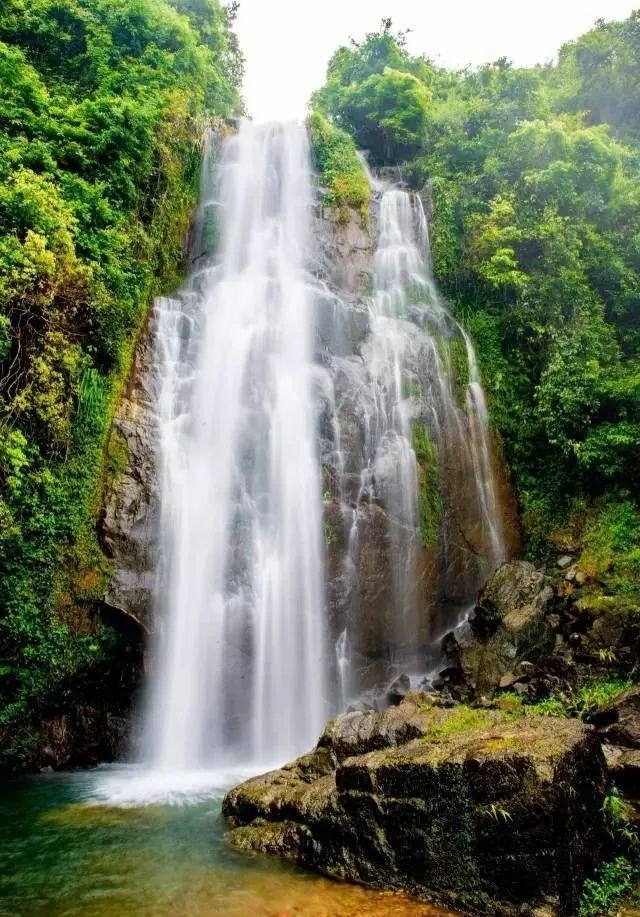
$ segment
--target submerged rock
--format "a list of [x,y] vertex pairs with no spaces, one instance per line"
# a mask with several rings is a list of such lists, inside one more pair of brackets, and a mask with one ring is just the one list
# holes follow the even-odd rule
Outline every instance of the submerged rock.
[[479,915],[533,914],[538,906],[551,904],[550,914],[574,914],[585,873],[592,867],[601,843],[602,801],[606,783],[604,761],[594,729],[577,721],[535,717],[514,720],[494,710],[432,707],[418,694],[383,712],[348,713],[329,722],[314,751],[279,770],[251,779],[228,792],[222,807],[232,829],[230,839],[234,847],[282,856],[333,876],[371,885],[399,889]]

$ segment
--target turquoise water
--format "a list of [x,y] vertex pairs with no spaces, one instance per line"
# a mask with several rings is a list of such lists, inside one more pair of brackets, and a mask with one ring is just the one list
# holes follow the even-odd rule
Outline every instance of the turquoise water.
[[86,772],[40,775],[0,784],[0,914],[5,917],[197,917],[453,917],[446,912],[409,901],[402,896],[380,893],[324,879],[271,859],[236,854],[225,844],[223,823],[220,815],[221,793],[190,805],[123,807],[96,803],[106,782],[115,777],[126,782],[127,773],[102,769]]

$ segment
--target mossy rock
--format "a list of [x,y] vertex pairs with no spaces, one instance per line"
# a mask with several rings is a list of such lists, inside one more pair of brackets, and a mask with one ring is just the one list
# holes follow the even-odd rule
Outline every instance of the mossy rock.
[[581,628],[585,632],[582,642],[582,650],[585,654],[608,661],[630,666],[636,665],[640,660],[640,603],[635,595],[610,595],[594,584],[582,590],[574,606],[582,620]]
[[584,877],[596,861],[602,837],[602,805],[606,783],[604,760],[594,730],[580,721],[534,717],[520,718],[499,711],[460,706],[450,709],[431,706],[425,696],[415,695],[387,711],[345,714],[329,722],[315,751],[282,769],[254,778],[229,792],[223,805],[235,847],[283,856],[330,875],[372,885],[398,889],[478,915],[534,913],[535,907],[553,905],[550,913],[574,914]]
[[531,564],[523,561],[514,561],[500,566],[486,584],[471,615],[467,631],[459,631],[451,647],[474,698],[489,696],[498,689],[501,679],[505,674],[517,671],[517,667],[524,662],[534,663],[552,652],[555,644],[555,636],[546,619],[553,603],[554,593],[546,576]]

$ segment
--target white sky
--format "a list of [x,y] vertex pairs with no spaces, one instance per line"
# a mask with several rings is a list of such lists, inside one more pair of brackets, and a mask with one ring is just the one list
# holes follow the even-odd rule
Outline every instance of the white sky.
[[634,8],[640,7],[640,0],[474,0],[300,0],[240,0],[237,30],[246,61],[245,96],[249,114],[257,120],[303,118],[311,92],[322,85],[328,60],[335,49],[353,37],[358,41],[368,32],[377,30],[383,17],[392,16],[395,29],[411,28],[413,32],[408,36],[408,48],[413,53],[424,53],[441,65],[456,68],[485,63],[506,55],[517,65],[530,65],[552,59],[560,45],[589,29],[598,18],[625,19]]

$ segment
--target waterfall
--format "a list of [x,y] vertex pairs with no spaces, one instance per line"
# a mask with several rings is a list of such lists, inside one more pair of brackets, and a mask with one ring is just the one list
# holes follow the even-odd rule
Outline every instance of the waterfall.
[[238,766],[250,772],[291,759],[314,745],[327,716],[356,701],[376,703],[391,679],[404,672],[416,686],[441,663],[440,637],[462,620],[490,571],[507,555],[486,402],[471,339],[452,317],[433,280],[427,223],[419,194],[372,176],[373,200],[369,227],[327,219],[313,189],[307,138],[302,126],[241,124],[236,135],[205,137],[200,202],[191,234],[192,270],[183,290],[157,300],[154,311],[155,377],[160,514],[154,639],[143,745],[143,785],[107,788],[104,795],[115,802],[190,797],[224,781]]
[[[337,676],[342,697],[350,691],[352,699],[404,671],[418,685],[428,671],[441,664],[440,638],[463,620],[490,571],[507,557],[486,401],[470,336],[454,320],[433,279],[428,226],[420,195],[368,173],[374,197],[372,287],[367,304],[368,320],[351,353],[335,346],[327,359],[335,391],[326,404],[328,439],[323,458],[334,484],[332,498],[341,507],[345,535],[334,589]],[[359,307],[339,289],[334,292],[342,310],[342,327],[353,326]],[[425,532],[425,505],[431,510],[433,531]],[[341,310],[331,299],[331,316]]]
[[326,716],[326,636],[324,630],[321,483],[313,402],[312,303],[305,268],[310,240],[311,194],[309,155],[305,130],[297,125],[255,125],[243,121],[237,135],[225,140],[215,182],[210,179],[210,156],[205,156],[204,196],[196,226],[195,255],[217,246],[216,258],[202,259],[179,298],[159,300],[156,306],[159,451],[162,514],[157,616],[159,623],[146,732],[146,757],[153,770],[165,772],[200,770],[240,761],[256,765],[287,759],[305,750],[316,739]]
[[462,327],[458,326],[463,336],[466,348],[469,374],[466,402],[471,438],[470,443],[481,514],[490,540],[491,559],[493,566],[497,566],[505,559],[507,554],[492,462],[487,403],[479,372],[475,351],[470,337]]

